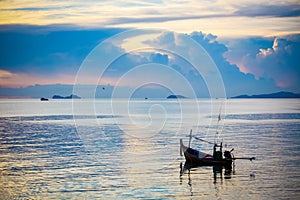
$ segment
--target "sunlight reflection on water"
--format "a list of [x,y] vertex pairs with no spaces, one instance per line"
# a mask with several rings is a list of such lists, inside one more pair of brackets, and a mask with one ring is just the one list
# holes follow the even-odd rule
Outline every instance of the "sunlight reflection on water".
[[[265,108],[264,104],[281,105],[282,100],[260,100],[252,100],[253,109],[243,107],[248,100],[229,100],[229,106],[232,110],[228,112],[223,133],[223,137],[228,149],[235,148],[234,153],[239,156],[256,156],[256,161],[236,161],[233,171],[228,175],[224,176],[224,171],[215,173],[212,167],[194,168],[180,176],[180,163],[184,163],[184,158],[179,156],[179,138],[183,138],[187,144],[186,135],[190,128],[190,124],[181,126],[179,133],[175,114],[169,117],[172,118],[161,132],[152,137],[136,137],[142,133],[134,133],[135,129],[126,124],[128,133],[124,133],[114,121],[114,116],[109,113],[98,114],[97,120],[102,125],[100,130],[97,124],[89,123],[90,115],[78,116],[83,122],[77,127],[84,131],[84,135],[78,134],[72,116],[65,113],[65,101],[62,106],[56,102],[52,105],[54,109],[37,116],[38,110],[30,111],[34,114],[26,113],[15,113],[10,116],[6,115],[0,118],[0,199],[27,198],[39,199],[98,198],[113,198],[118,199],[131,198],[192,199],[190,198],[219,199],[267,199],[286,198],[295,199],[299,198],[300,158],[300,129],[299,110],[290,109],[299,106],[299,101],[288,100],[289,107],[279,108],[265,112],[259,113],[258,106]],[[203,144],[193,140],[192,145],[198,148],[205,148]],[[211,118],[209,113],[200,117],[208,123]],[[148,118],[148,113],[139,111],[139,116]],[[197,128],[206,132],[205,122]],[[206,138],[213,140],[213,136],[206,134]],[[20,104],[26,105],[26,101],[12,104]],[[8,105],[1,104],[2,110]],[[139,109],[144,110],[142,102]],[[60,105],[63,111],[59,114]],[[247,109],[251,111],[247,115]],[[164,106],[169,105],[163,102]]]

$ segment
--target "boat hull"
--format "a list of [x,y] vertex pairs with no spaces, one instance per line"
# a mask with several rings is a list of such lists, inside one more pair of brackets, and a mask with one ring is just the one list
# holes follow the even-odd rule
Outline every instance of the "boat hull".
[[225,166],[227,167],[232,165],[232,159],[216,159],[211,155],[203,153],[191,148],[187,147],[183,144],[182,140],[180,140],[180,147],[181,155],[183,151],[187,164],[195,166],[195,165],[200,166]]
[[204,166],[231,166],[232,164],[232,160],[226,159],[217,160],[212,157],[213,156],[209,156],[202,158],[200,158],[187,152],[184,152],[184,155],[187,163],[191,165]]

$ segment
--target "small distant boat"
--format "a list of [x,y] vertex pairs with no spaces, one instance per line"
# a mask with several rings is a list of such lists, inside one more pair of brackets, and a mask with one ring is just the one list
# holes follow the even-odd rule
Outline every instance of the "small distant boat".
[[41,101],[48,101],[48,99],[46,98],[40,98]]

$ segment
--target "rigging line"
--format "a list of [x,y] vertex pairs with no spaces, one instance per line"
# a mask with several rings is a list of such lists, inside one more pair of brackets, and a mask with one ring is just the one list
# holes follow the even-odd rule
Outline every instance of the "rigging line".
[[216,131],[214,139],[214,143],[216,143],[216,136],[217,138],[217,142],[219,142],[220,138],[220,134],[218,130],[219,128],[219,123],[222,119],[221,118],[221,111],[223,104],[222,102],[221,105],[219,109],[219,112],[217,124]]
[[206,142],[210,144],[215,144],[212,142],[210,142],[203,139],[199,138],[195,136],[191,136],[194,138],[201,141]]

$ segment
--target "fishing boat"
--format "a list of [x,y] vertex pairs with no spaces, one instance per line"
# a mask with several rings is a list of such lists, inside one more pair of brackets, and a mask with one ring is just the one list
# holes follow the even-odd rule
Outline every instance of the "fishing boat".
[[[234,157],[233,153],[231,152],[235,149],[231,149],[230,151],[226,150],[223,154],[223,145],[221,141],[219,144],[210,142],[194,136],[192,136],[192,131],[191,129],[190,134],[189,146],[185,146],[182,139],[180,139],[180,152],[181,156],[184,155],[186,160],[186,164],[190,165],[191,166],[222,166],[227,167],[231,166],[234,160],[240,159],[255,160],[255,157]],[[208,154],[197,150],[190,147],[190,145],[192,137],[194,138],[210,144],[213,144],[213,154]]]
[[[219,123],[221,120],[221,114],[219,114],[218,117],[217,125],[217,129],[215,133],[214,142],[207,141],[198,137],[192,135],[192,130],[190,130],[189,138],[189,142],[188,146],[184,146],[182,139],[180,139],[180,155],[184,154],[186,160],[186,164],[192,166],[221,166],[228,167],[232,165],[233,161],[238,159],[255,160],[255,157],[234,157],[233,153],[232,153],[234,149],[233,148],[229,151],[230,150],[225,150],[223,154],[223,140],[220,140],[220,135],[218,129]],[[213,154],[208,154],[197,150],[190,147],[192,138],[196,139],[200,141],[208,143],[212,145],[213,145]],[[220,111],[221,113],[221,108]]]
[[[231,166],[232,164],[233,158],[230,152],[229,151],[225,151],[224,154],[226,154],[226,158],[221,155],[221,151],[218,151],[214,150],[214,154],[212,155],[202,152],[192,148],[188,147],[183,144],[182,139],[180,141],[181,148],[181,152],[184,154],[186,161],[189,165],[206,166],[213,166],[217,165],[222,166]],[[217,145],[216,146],[215,144],[214,149],[216,149]]]

